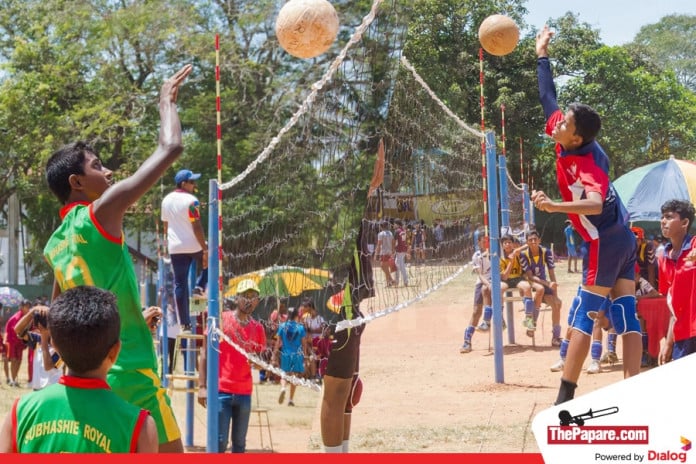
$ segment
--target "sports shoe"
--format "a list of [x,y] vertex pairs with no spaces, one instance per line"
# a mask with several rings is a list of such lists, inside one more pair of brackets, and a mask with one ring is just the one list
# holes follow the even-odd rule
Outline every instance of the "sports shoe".
[[286,391],[283,387],[283,389],[281,389],[278,400],[278,403],[281,404],[284,402],[285,397],[286,393]]
[[482,321],[476,329],[476,330],[484,332],[486,332],[490,330],[490,323],[486,321]]
[[288,405],[289,406],[295,406],[294,402],[291,400],[289,400]]
[[607,363],[612,365],[618,362],[618,358],[617,354],[613,351],[606,351],[602,356],[600,359],[600,363],[604,363],[605,364]]
[[554,347],[560,347],[562,343],[562,339],[559,337],[553,337],[551,342],[551,346]]
[[536,326],[534,321],[532,317],[528,316],[527,318],[526,316],[522,323],[525,328],[532,331],[536,329]]
[[189,326],[188,324],[186,325],[182,325],[181,328],[182,330],[180,331],[184,334],[190,334],[192,333],[192,329],[190,324]]
[[600,362],[597,360],[593,359],[590,364],[586,370],[587,374],[595,374],[600,373],[601,370],[600,366]]
[[470,342],[467,341],[466,340],[460,349],[460,353],[468,353],[472,351],[472,347]]
[[550,371],[553,372],[559,372],[563,370],[564,368],[565,363],[564,359],[559,359],[557,362],[550,367]]
[[532,317],[526,317],[524,321],[523,320],[523,324],[526,328],[526,335],[529,337],[534,337],[535,333],[536,327],[535,323]]

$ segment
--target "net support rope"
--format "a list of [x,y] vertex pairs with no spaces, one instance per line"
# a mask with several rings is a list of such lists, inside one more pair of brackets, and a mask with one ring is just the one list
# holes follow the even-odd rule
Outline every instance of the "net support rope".
[[434,101],[462,128],[479,138],[485,137],[483,133],[471,127],[465,123],[440,100],[434,92],[433,92],[404,55],[402,55],[401,62],[404,66],[407,69],[411,72],[414,78],[423,88],[430,97]]

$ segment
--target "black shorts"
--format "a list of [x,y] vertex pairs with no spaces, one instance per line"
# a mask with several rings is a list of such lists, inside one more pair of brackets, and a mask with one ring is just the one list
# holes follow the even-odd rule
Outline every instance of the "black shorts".
[[352,378],[355,373],[359,372],[359,353],[361,336],[365,326],[363,325],[358,327],[335,332],[328,360],[325,374],[333,377],[345,379]]
[[523,280],[525,280],[524,277],[520,276],[520,277],[511,278],[507,280],[503,281],[504,282],[508,285],[508,289],[514,289],[518,286],[516,285]]

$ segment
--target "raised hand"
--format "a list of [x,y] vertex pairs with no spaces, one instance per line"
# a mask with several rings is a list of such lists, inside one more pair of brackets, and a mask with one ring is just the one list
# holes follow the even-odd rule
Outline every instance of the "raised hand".
[[548,46],[550,41],[554,34],[554,32],[549,29],[548,25],[545,24],[542,30],[537,34],[536,39],[536,53],[538,57],[548,57]]

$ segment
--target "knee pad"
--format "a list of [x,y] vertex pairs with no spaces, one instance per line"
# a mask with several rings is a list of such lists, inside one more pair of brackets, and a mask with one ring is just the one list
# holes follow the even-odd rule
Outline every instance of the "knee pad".
[[640,334],[641,330],[640,323],[636,314],[636,300],[634,295],[626,295],[613,300],[609,310],[609,318],[618,336],[626,333],[635,332]]
[[362,381],[358,375],[355,375],[352,382],[350,394],[348,398],[345,406],[344,413],[350,414],[355,406],[359,403],[363,389],[363,385]]
[[583,289],[580,289],[577,295],[574,299],[569,310],[568,325],[573,328],[587,335],[591,335],[593,330],[594,320],[587,312],[593,311],[596,312],[604,309],[605,305],[606,297],[593,293]]

